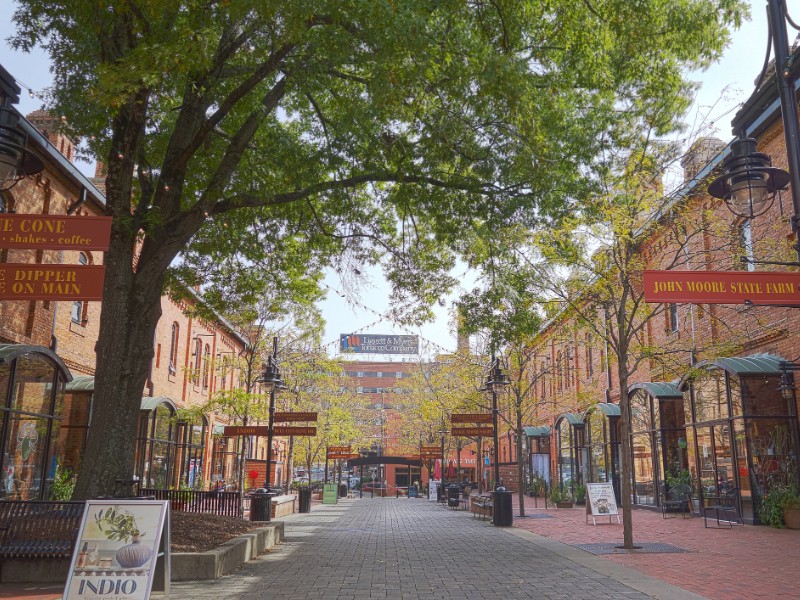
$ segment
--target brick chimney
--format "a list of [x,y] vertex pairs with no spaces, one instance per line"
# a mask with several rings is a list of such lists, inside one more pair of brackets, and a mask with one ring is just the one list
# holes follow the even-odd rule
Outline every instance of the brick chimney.
[[703,137],[695,141],[687,153],[681,160],[681,165],[684,170],[684,182],[687,182],[695,178],[698,173],[715,157],[727,146],[722,140],[712,137]]
[[71,138],[61,132],[61,120],[48,111],[38,110],[27,115],[27,120],[43,134],[54,148],[58,150],[67,160],[74,164],[75,154],[75,144]]

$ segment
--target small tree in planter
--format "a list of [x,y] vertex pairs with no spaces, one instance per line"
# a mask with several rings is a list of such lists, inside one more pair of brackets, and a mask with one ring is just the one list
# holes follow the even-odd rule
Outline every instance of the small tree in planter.
[[582,484],[576,484],[574,488],[575,498],[575,503],[580,506],[581,505],[585,505],[586,501],[586,486]]
[[557,506],[557,508],[573,508],[573,498],[566,490],[562,490],[558,485],[551,486],[550,497],[551,502]]

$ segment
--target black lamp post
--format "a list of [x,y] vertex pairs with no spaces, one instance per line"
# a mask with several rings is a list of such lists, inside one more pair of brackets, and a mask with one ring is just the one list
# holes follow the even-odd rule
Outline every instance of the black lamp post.
[[786,23],[787,8],[784,0],[766,0],[769,26],[775,57],[776,79],[779,94],[789,172],[773,167],[768,156],[755,151],[756,140],[745,137],[732,142],[731,155],[723,164],[723,173],[709,185],[708,191],[710,195],[724,200],[731,211],[738,216],[751,218],[765,212],[770,206],[775,193],[790,184],[793,208],[792,229],[797,239],[795,246],[800,267],[800,127],[798,123],[794,80],[791,73],[790,49]]
[[445,437],[449,431],[448,431],[443,422],[438,432],[440,436],[441,446],[441,485],[444,485],[445,479]]
[[[0,190],[7,190],[22,178],[41,172],[45,166],[40,157],[27,148],[27,136],[19,127],[19,119],[17,113],[10,107],[19,101],[20,88],[16,84],[13,77],[0,65]],[[5,212],[4,204],[0,203],[0,212]]]
[[273,451],[272,447],[274,435],[274,424],[275,398],[276,392],[287,388],[280,375],[280,371],[277,364],[277,357],[278,337],[273,337],[273,353],[269,356],[267,365],[262,378],[260,382],[270,386],[268,429],[268,442],[265,487],[267,491],[267,495],[271,493],[271,485],[272,461]]
[[482,391],[491,392],[492,404],[493,440],[493,448],[494,488],[496,491],[499,486],[499,468],[498,416],[499,412],[497,402],[497,393],[504,387],[510,383],[509,379],[503,371],[499,360],[493,354],[489,373]]

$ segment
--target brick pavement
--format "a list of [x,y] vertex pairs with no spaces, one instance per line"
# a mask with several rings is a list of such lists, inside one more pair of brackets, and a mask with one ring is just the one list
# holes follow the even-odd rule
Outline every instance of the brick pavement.
[[294,599],[357,600],[378,598],[471,600],[520,598],[555,599],[650,598],[698,598],[604,559],[519,530],[511,532],[471,518],[468,513],[454,511],[418,498],[343,500],[336,506],[315,505],[312,513],[286,518],[286,541],[277,549],[214,582],[173,583],[173,598],[190,600],[259,599],[278,595]]
[[[800,582],[798,578],[800,567],[800,531],[775,529],[761,526],[741,526],[730,529],[704,529],[703,518],[682,519],[676,518],[663,519],[660,511],[633,510],[634,542],[666,543],[688,550],[688,553],[630,554],[605,555],[597,557],[630,568],[714,600],[746,600],[756,598],[800,598]],[[546,513],[554,519],[515,518],[514,526],[569,545],[608,542],[623,543],[622,525],[585,525],[585,508],[533,510],[533,499],[526,497],[526,513]],[[518,503],[514,498],[514,512],[518,516]]]

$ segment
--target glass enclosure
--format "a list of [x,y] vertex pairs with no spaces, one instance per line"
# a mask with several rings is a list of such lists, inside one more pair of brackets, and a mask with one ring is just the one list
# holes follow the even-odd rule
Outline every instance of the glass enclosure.
[[571,413],[566,413],[558,418],[555,425],[557,473],[558,478],[556,482],[560,488],[569,490],[574,496],[574,486],[583,482],[582,472],[583,454],[585,450],[583,421],[577,416]]
[[607,403],[599,403],[586,410],[583,417],[587,451],[587,461],[585,473],[588,483],[613,482],[615,493],[619,499],[618,479],[620,467],[619,462],[620,451],[619,420],[620,413],[618,405]]
[[175,466],[176,451],[178,443],[177,430],[179,425],[172,420],[175,413],[175,406],[163,400],[153,410],[144,410],[140,413],[139,428],[137,439],[136,462],[136,474],[140,479],[142,488],[168,489],[179,487],[179,475]]

